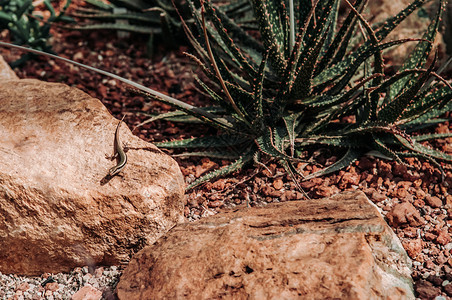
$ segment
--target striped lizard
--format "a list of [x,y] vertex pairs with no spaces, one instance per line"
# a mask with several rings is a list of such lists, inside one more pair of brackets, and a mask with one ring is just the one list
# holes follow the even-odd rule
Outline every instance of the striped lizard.
[[109,170],[109,176],[112,177],[119,173],[125,166],[127,162],[127,156],[125,152],[124,148],[120,142],[119,133],[120,126],[125,116],[125,114],[119,122],[116,128],[114,142],[114,155],[110,159],[117,158],[117,165],[113,167]]

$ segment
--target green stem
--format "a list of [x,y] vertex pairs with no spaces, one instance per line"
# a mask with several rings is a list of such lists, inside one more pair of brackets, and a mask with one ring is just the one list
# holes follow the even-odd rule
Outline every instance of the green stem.
[[181,101],[164,94],[156,91],[134,82],[109,72],[67,59],[62,57],[37,50],[21,46],[11,44],[3,42],[0,42],[0,46],[18,49],[33,53],[50,57],[54,59],[66,62],[98,73],[118,80],[122,82],[132,86],[140,90],[150,94],[154,96],[159,97],[169,102],[188,110],[194,111],[199,114],[205,117],[210,119],[214,119],[226,126],[231,128],[234,126],[228,122],[224,119],[219,117],[204,110]]

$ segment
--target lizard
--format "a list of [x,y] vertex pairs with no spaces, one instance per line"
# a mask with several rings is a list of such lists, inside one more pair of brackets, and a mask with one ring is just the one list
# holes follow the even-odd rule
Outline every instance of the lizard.
[[120,126],[124,119],[125,114],[119,122],[116,128],[114,140],[114,155],[110,159],[117,158],[117,165],[113,167],[109,170],[109,176],[112,177],[119,173],[125,166],[127,162],[127,156],[123,146],[122,145],[120,141],[119,134],[119,132]]

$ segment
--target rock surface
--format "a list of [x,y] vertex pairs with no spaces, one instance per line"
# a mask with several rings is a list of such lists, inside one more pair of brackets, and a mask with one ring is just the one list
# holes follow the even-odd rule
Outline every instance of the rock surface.
[[376,209],[362,192],[347,192],[319,200],[299,201],[271,204],[262,208],[246,208],[222,213],[191,223],[179,224],[154,244],[146,247],[134,256],[124,272],[117,287],[119,299],[216,299],[220,298],[235,299],[414,299],[409,267],[410,261],[397,238]]
[[0,272],[31,275],[47,272],[54,273],[68,271],[73,267],[87,265],[109,265],[127,262],[133,254],[147,244],[152,243],[183,218],[184,180],[176,162],[154,146],[134,136],[124,123],[120,129],[120,139],[128,144],[128,164],[120,174],[112,178],[105,177],[115,162],[105,158],[105,154],[112,155],[114,134],[118,121],[111,116],[99,100],[92,98],[80,90],[62,84],[46,83],[35,80],[4,80],[0,81],[0,150],[2,157],[0,164]]
[[9,66],[1,55],[0,56],[0,78],[4,80],[17,79],[19,79],[17,75],[14,72]]

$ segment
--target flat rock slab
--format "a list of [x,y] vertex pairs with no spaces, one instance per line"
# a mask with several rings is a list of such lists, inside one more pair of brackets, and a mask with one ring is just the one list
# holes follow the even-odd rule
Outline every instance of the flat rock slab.
[[32,275],[47,272],[54,273],[68,271],[76,266],[121,264],[128,261],[133,254],[147,244],[152,243],[183,218],[184,180],[177,163],[154,146],[134,136],[124,123],[120,128],[120,138],[129,146],[127,166],[120,174],[111,178],[106,177],[110,168],[117,163],[104,157],[113,153],[114,135],[118,120],[113,118],[100,101],[79,90],[62,84],[41,82],[36,80],[1,80],[0,85],[0,173],[0,272]]
[[119,299],[315,299],[414,299],[410,269],[410,261],[396,236],[385,222],[376,208],[361,191],[342,193],[329,198],[306,201],[287,202],[269,205],[263,208],[247,208],[218,214],[193,223],[179,224],[154,244],[146,247],[136,254],[123,273],[117,288]]

